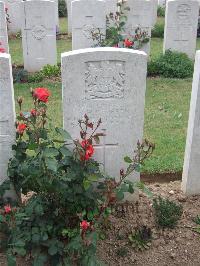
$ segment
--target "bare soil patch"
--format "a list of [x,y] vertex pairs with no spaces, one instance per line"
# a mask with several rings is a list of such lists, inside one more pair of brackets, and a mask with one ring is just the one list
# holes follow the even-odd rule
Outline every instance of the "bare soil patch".
[[[164,183],[151,183],[147,186],[154,194],[177,201],[183,205],[183,215],[177,226],[173,229],[160,229],[156,226],[153,212],[152,201],[142,194],[140,194],[138,203],[119,206],[115,213],[110,218],[109,228],[104,231],[105,239],[99,241],[98,248],[98,256],[105,265],[114,266],[127,266],[131,265],[142,266],[163,266],[167,265],[194,266],[200,266],[200,234],[194,232],[192,228],[197,226],[193,220],[197,215],[200,215],[200,196],[185,197],[180,189],[181,181],[174,181],[176,182]],[[128,238],[129,234],[138,226],[142,226],[143,224],[152,229],[152,240],[149,249],[142,251],[138,251],[133,247],[131,245]],[[29,266],[31,265],[30,261],[19,259],[17,266]],[[0,254],[0,266],[7,266],[6,260],[4,254]],[[124,251],[120,254],[119,250],[123,250]]]
[[[125,210],[117,211],[111,218],[111,228],[106,233],[106,239],[99,242],[98,251],[98,255],[107,265],[114,266],[120,265],[121,266],[135,265],[140,266],[162,266],[169,265],[192,266],[200,266],[200,235],[196,233],[191,229],[197,225],[193,222],[193,218],[200,214],[200,196],[185,197],[181,191],[180,187],[181,183],[179,180],[174,182],[166,183],[162,184],[158,183],[150,184],[149,187],[152,192],[163,197],[180,202],[183,206],[183,214],[181,219],[175,229],[167,229],[163,230],[156,227],[153,213],[152,202],[144,195],[140,194],[138,208],[137,208],[135,204],[128,206]],[[149,249],[142,251],[136,251],[129,243],[128,236],[135,227],[145,225],[151,228],[153,233],[153,238]],[[119,250],[123,248],[128,253],[123,256],[119,255]]]

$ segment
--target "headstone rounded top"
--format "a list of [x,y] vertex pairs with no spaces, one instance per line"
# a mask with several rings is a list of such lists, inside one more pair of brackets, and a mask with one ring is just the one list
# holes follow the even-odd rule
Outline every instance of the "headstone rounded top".
[[[80,49],[63,53],[61,54],[61,58],[72,55],[89,53],[104,52],[113,52],[134,54],[147,56],[147,55],[144,51],[128,49],[129,48],[122,48],[104,47],[100,47],[96,48],[92,48]],[[76,0],[78,1],[80,0]]]

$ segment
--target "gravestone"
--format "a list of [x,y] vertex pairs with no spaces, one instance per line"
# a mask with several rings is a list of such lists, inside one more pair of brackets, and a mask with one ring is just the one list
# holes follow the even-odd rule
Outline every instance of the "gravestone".
[[182,181],[182,188],[185,193],[189,195],[196,194],[200,194],[200,51],[197,51],[196,56],[194,71],[192,90],[191,100],[190,105],[190,109],[188,126],[186,146],[184,163]]
[[166,0],[158,0],[158,5],[162,7],[165,7],[166,3]]
[[0,2],[0,41],[1,45],[0,47],[4,48],[6,51],[7,52],[9,51],[8,44],[7,26],[6,19],[5,9],[5,5],[4,2]]
[[0,53],[0,105],[1,109],[0,116],[0,185],[7,177],[7,172],[8,162],[11,157],[12,153],[12,146],[15,141],[15,136],[16,132],[14,122],[15,124],[15,110],[14,95],[12,75],[12,71],[11,60],[10,55],[4,53]]
[[21,19],[22,13],[21,4],[21,0],[6,0],[4,1],[6,5],[6,6],[8,9],[9,18],[10,22],[8,25],[8,29],[9,33],[14,34],[15,34],[21,31],[21,27],[22,23]]
[[[149,37],[151,37],[151,31],[153,22],[154,8],[154,0],[128,0],[125,5],[130,8],[130,11],[128,11],[127,16],[127,22],[125,28],[125,34],[127,37],[134,34],[137,27],[139,27],[144,31],[148,32]],[[148,55],[150,52],[150,40],[146,45],[145,43],[141,49],[141,50],[145,51]]]
[[65,0],[67,8],[67,13],[68,27],[68,34],[71,34],[72,32],[72,24],[71,26],[72,22],[71,11],[71,6],[72,0]]
[[197,30],[198,19],[199,9],[198,2],[195,0],[168,0],[166,6],[165,24],[164,43],[164,52],[169,49],[175,51],[186,53],[189,57],[193,59],[195,55],[196,46]]
[[[131,156],[136,147],[137,141],[142,139],[144,118],[144,107],[146,84],[147,62],[147,56],[144,52],[121,48],[105,48],[96,48],[84,49],[61,54],[62,62],[62,82],[63,102],[64,128],[69,132],[75,140],[80,136],[78,124],[78,120],[83,118],[84,114],[87,114],[91,120],[95,122],[101,117],[102,123],[100,130],[103,130],[106,136],[101,139],[100,145],[95,146],[95,158],[103,164],[103,170],[108,174],[114,177],[119,177],[119,170],[128,166],[124,163],[123,158],[128,155]],[[139,173],[135,173],[131,178],[133,180],[139,180]]]
[[92,32],[98,29],[102,32],[101,33],[105,35],[106,27],[106,8],[105,1],[103,0],[76,0],[72,2],[72,48],[73,50],[78,49],[94,47],[95,43],[96,42],[92,40]]
[[158,4],[158,0],[151,0],[153,3],[153,9],[152,24],[153,28],[154,27],[157,21],[157,12]]
[[105,0],[106,2],[106,15],[109,15],[111,13],[115,14],[117,11],[117,4],[118,0]]
[[23,12],[22,42],[23,46],[24,67],[26,71],[32,72],[41,70],[42,67],[48,64],[53,65],[57,63],[56,38],[56,30],[55,7],[55,2],[49,1],[37,0],[39,1],[26,1],[22,2]]

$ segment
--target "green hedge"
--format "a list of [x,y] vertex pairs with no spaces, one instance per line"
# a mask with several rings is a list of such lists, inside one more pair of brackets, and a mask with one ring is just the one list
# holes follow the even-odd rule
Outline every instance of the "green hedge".
[[161,76],[167,78],[179,78],[183,79],[184,78],[188,78],[193,76],[194,62],[190,59],[189,59],[187,55],[183,53],[169,51],[166,51],[164,55],[161,55],[156,59],[148,63],[148,76]]

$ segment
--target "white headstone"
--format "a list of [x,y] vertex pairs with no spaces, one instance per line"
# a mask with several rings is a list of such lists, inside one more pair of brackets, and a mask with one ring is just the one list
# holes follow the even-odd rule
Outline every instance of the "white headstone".
[[185,155],[183,171],[182,182],[182,188],[185,193],[189,195],[196,194],[200,194],[200,51],[197,51],[196,56],[194,72],[193,81],[192,92],[190,106],[190,112],[189,117],[187,137]]
[[0,47],[4,48],[7,53],[9,50],[8,43],[7,26],[6,20],[5,5],[3,2],[0,2],[0,42],[2,45]]
[[23,9],[24,11],[23,16],[22,39],[23,47],[24,67],[27,71],[31,72],[38,71],[44,66],[48,64],[55,65],[57,61],[56,42],[56,31],[55,8],[55,2],[51,1],[39,0],[37,1],[26,1],[22,2]]
[[106,8],[105,1],[103,0],[76,0],[72,2],[72,48],[73,50],[78,49],[94,47],[95,43],[92,39],[92,31],[99,29],[103,35],[104,33],[105,35],[106,27]]
[[117,4],[118,0],[106,0],[106,15],[109,15],[111,13],[115,14],[117,11]]
[[8,9],[9,18],[10,22],[8,25],[8,27],[9,33],[14,34],[21,31],[21,27],[22,23],[21,19],[22,13],[21,4],[21,0],[4,0],[5,3]]
[[166,7],[165,22],[164,45],[164,52],[169,49],[175,51],[186,53],[189,57],[193,59],[195,55],[196,46],[197,30],[198,18],[199,12],[199,8],[197,0],[168,0]]
[[158,0],[151,0],[153,3],[153,11],[152,22],[152,26],[156,26],[155,25],[157,21],[157,14],[158,4]]
[[68,27],[68,34],[71,34],[72,32],[72,19],[71,14],[72,16],[71,11],[71,6],[72,0],[65,0],[66,2],[67,9],[67,13]]
[[[130,9],[130,10],[127,14],[127,22],[125,27],[126,33],[127,36],[132,35],[134,34],[137,27],[139,27],[144,31],[148,32],[149,37],[151,37],[151,31],[153,24],[154,9],[154,5],[153,0],[129,0],[125,3]],[[147,43],[140,49],[146,52],[148,55],[150,52],[150,42]]]
[[12,146],[15,141],[16,130],[15,129],[15,110],[14,95],[12,75],[12,69],[10,55],[4,53],[0,53],[0,105],[1,109],[0,116],[0,184],[7,178],[7,174],[8,162],[11,157],[12,153]]
[[[127,155],[131,156],[136,146],[137,141],[142,139],[143,134],[144,108],[146,84],[147,62],[147,56],[144,52],[127,49],[113,48],[92,48],[79,50],[62,54],[62,80],[63,102],[64,128],[70,132],[73,138],[77,139],[80,135],[77,121],[83,118],[84,114],[87,114],[91,120],[95,122],[100,118],[102,119],[101,129],[104,129],[106,136],[101,141],[100,145],[95,147],[95,158],[102,163],[106,173],[114,177],[119,177],[119,170],[127,166],[122,159]],[[135,173],[131,178],[134,180],[139,178],[139,174]]]
[[158,0],[158,2],[159,6],[164,7],[165,7],[166,3],[166,0]]

